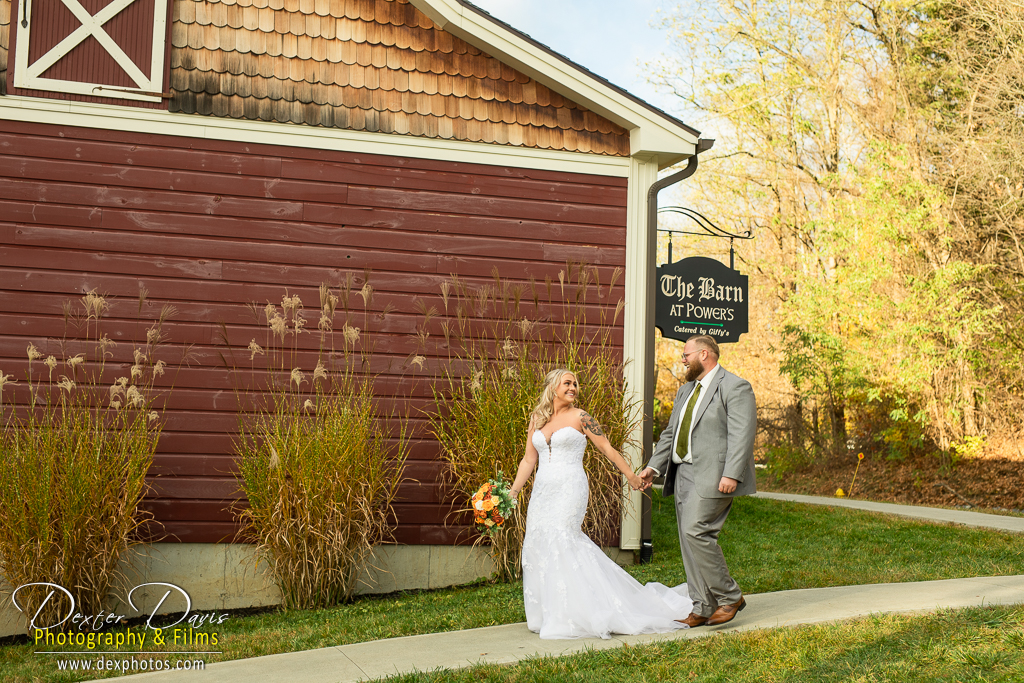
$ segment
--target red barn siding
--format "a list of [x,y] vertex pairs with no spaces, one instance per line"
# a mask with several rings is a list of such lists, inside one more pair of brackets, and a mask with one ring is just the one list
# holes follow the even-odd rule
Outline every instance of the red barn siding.
[[[163,436],[150,478],[155,491],[147,503],[173,540],[211,542],[232,539],[237,531],[229,508],[238,496],[231,446],[236,420],[233,378],[219,358],[226,350],[220,331],[223,322],[232,345],[245,347],[251,338],[265,339],[265,328],[253,324],[244,304],[279,302],[284,291],[301,296],[307,308],[318,309],[317,286],[371,269],[375,309],[395,307],[386,320],[370,323],[377,352],[376,371],[401,365],[416,348],[414,334],[419,318],[418,298],[440,308],[439,284],[454,272],[471,282],[488,280],[495,266],[506,279],[555,277],[569,259],[598,264],[604,283],[625,260],[626,180],[596,176],[110,132],[0,121],[0,371],[22,377],[29,340],[51,354],[63,332],[62,303],[94,289],[115,299],[104,327],[118,343],[114,362],[129,366],[132,343],[145,333],[135,321],[139,289],[149,290],[146,314],[152,317],[167,302],[179,310],[167,329],[171,342],[193,344],[194,363],[176,373]],[[400,369],[381,375],[377,388],[386,408],[410,411],[415,435],[408,472],[398,507],[398,541],[417,544],[453,543],[458,529],[445,528],[445,494],[437,483],[440,465],[418,410],[430,407],[426,373]],[[305,335],[298,362],[309,369],[315,364],[317,336]],[[614,307],[622,287],[594,305]]]

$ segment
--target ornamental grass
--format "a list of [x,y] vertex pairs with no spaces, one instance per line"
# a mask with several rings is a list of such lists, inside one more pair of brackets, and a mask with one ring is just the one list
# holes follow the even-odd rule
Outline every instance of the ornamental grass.
[[[610,282],[602,286],[597,268],[569,262],[556,281],[517,283],[502,279],[495,271],[492,283],[473,289],[455,277],[441,285],[445,319],[440,326],[450,355],[434,387],[435,412],[430,416],[431,429],[440,444],[447,486],[465,494],[466,507],[457,511],[459,522],[470,510],[468,498],[481,484],[501,472],[514,474],[525,452],[529,417],[541,392],[547,371],[563,366],[575,373],[581,386],[576,405],[597,418],[612,445],[620,451],[636,445],[632,440],[641,419],[640,403],[630,397],[615,331],[624,302],[612,298],[621,270],[616,268]],[[619,520],[624,483],[620,472],[588,443],[584,465],[590,484],[590,499],[582,530],[600,545],[607,545]],[[519,495],[519,504],[497,533],[476,537],[476,544],[488,542],[497,568],[496,580],[509,581],[521,578],[520,560],[532,480]]]
[[[64,338],[40,343],[44,349],[52,345],[55,354],[46,354],[30,342],[24,383],[0,372],[0,412],[4,425],[0,437],[0,572],[13,592],[16,606],[38,626],[71,629],[70,602],[64,593],[45,586],[27,586],[36,582],[63,586],[74,600],[74,610],[83,614],[99,614],[112,588],[122,588],[125,577],[120,566],[149,516],[139,508],[147,487],[145,478],[160,436],[162,423],[156,379],[165,373],[163,324],[175,309],[165,306],[145,332],[146,344],[133,350],[131,363],[114,362],[116,344],[100,328],[112,302],[92,291],[78,305],[66,302]],[[145,291],[139,297],[139,315],[145,300]],[[122,376],[116,377],[121,367],[129,367]]]
[[[280,590],[285,608],[313,609],[350,601],[372,559],[374,547],[391,539],[394,516],[393,505],[403,474],[408,448],[406,420],[383,414],[373,391],[374,377],[366,371],[372,355],[366,332],[373,292],[369,284],[355,291],[351,277],[335,289],[325,285],[320,287],[319,344],[314,365],[303,368],[301,360],[315,355],[300,351],[300,335],[307,333],[302,302],[298,296],[284,296],[280,309],[275,305],[252,309],[266,329],[264,345],[250,342],[250,384],[238,390],[242,411],[236,449],[239,459],[240,483],[249,505],[238,513],[255,544],[259,560],[267,565]],[[350,300],[357,296],[363,301],[361,314],[349,309]]]

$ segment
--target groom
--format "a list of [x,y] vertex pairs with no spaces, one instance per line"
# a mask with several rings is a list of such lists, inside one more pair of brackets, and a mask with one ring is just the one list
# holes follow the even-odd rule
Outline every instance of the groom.
[[746,606],[741,590],[730,574],[717,540],[735,497],[752,494],[756,491],[753,451],[756,428],[756,404],[751,385],[718,365],[719,349],[717,342],[709,336],[693,336],[685,343],[683,354],[687,382],[678,390],[671,417],[656,446],[648,466],[639,474],[648,487],[660,473],[666,473],[663,496],[674,495],[681,549],[693,611],[682,622],[691,627],[725,624]]

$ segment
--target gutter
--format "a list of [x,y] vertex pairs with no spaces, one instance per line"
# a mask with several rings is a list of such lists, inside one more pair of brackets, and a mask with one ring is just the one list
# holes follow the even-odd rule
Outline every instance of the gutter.
[[[653,334],[655,315],[656,283],[654,277],[657,270],[658,196],[661,191],[692,176],[697,171],[699,154],[712,148],[715,139],[699,139],[694,155],[688,158],[688,163],[684,168],[653,183],[648,191],[647,202],[647,270],[651,275],[646,285],[644,327],[648,331],[647,344],[643,405],[651,408],[651,412],[644,411],[642,430],[643,461],[646,466],[653,454],[653,411],[655,388],[655,338]],[[651,524],[653,488],[644,492],[641,509],[641,537],[640,564],[646,564],[654,557]]]

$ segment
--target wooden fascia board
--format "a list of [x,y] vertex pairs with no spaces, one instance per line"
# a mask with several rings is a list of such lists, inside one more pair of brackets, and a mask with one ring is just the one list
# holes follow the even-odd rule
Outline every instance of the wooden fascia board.
[[496,22],[465,7],[456,0],[409,0],[414,6],[442,28],[571,100],[629,130],[631,155],[643,160],[657,160],[659,168],[664,168],[695,154],[698,136],[631,100],[586,72],[548,54]]
[[351,152],[495,166],[503,166],[628,178],[631,159],[625,157],[423,137],[269,122],[214,117],[116,105],[20,96],[0,96],[0,119],[105,130],[186,137],[226,141]]

